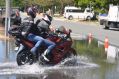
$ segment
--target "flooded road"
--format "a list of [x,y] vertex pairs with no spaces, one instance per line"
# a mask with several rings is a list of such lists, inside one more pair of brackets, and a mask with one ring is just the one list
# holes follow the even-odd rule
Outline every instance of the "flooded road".
[[[14,41],[10,40],[11,41],[1,40],[0,41],[0,79],[118,79],[119,77],[119,63],[118,58],[112,62],[108,61],[104,55],[101,54],[104,53],[104,49],[103,46],[98,47],[97,44],[97,40],[96,40],[92,43],[94,44],[88,45],[88,43],[86,40],[82,39],[83,40],[74,40],[74,44],[73,46],[79,54],[77,57],[73,58],[67,59],[64,61],[55,66],[43,66],[36,63],[32,65],[30,65],[18,66],[16,62],[16,51],[14,50],[15,46]],[[77,60],[75,64],[69,65],[75,60]],[[90,52],[94,52],[98,54],[96,54],[90,53]],[[100,57],[98,56],[99,54],[100,56]],[[82,53],[83,52],[85,53]],[[93,55],[90,55],[91,54]]]

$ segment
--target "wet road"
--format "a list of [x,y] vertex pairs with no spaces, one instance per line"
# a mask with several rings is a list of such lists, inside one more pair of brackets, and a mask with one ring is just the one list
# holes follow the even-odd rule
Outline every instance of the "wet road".
[[[15,60],[16,60],[16,51],[14,50],[15,44],[14,46],[14,41],[8,41],[2,40],[4,41],[0,41],[0,50],[0,79],[118,79],[119,77],[119,62],[116,60],[113,61],[115,62],[110,62],[105,59],[99,59],[101,60],[96,59],[94,60],[93,58],[86,56],[77,56],[74,60],[74,58],[67,59],[59,64],[55,66],[42,66],[37,63],[36,63],[32,65],[18,66]],[[75,64],[71,65],[76,58],[77,62]],[[78,43],[77,41],[76,43]],[[84,44],[86,44],[85,42]]]
[[[81,65],[81,62],[77,61],[78,62],[75,65],[71,66],[66,66],[69,64],[65,65],[65,63],[69,63],[73,61],[75,59],[67,59],[63,62],[57,65],[52,67],[42,66],[36,63],[37,64],[29,65],[21,66],[19,67],[16,62],[15,60],[16,58],[16,51],[14,50],[15,44],[14,46],[14,41],[0,41],[0,50],[1,48],[0,53],[0,79],[48,79],[46,78],[51,79],[76,79],[76,75],[80,72],[83,72],[80,70],[84,70],[83,71],[87,68],[88,69],[98,67],[96,64],[88,63],[84,63],[83,61]],[[78,59],[76,60],[80,60],[80,56],[79,59],[77,58]],[[85,66],[82,66],[83,65]]]

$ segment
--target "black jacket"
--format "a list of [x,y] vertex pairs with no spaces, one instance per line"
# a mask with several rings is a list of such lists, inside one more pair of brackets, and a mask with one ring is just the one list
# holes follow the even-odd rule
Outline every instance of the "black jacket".
[[30,33],[32,33],[36,35],[41,36],[45,38],[46,37],[49,30],[50,23],[49,23],[46,21],[42,19],[43,20],[37,20],[36,24],[34,24],[31,20],[31,24],[30,22],[24,23],[22,24],[23,28],[23,30],[21,31],[26,32],[25,36],[26,36]]

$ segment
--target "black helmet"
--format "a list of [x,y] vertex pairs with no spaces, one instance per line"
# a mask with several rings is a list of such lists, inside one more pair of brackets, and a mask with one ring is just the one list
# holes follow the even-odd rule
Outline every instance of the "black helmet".
[[36,9],[35,11],[34,7],[29,7],[27,11],[27,14],[33,18],[37,17],[36,16]]

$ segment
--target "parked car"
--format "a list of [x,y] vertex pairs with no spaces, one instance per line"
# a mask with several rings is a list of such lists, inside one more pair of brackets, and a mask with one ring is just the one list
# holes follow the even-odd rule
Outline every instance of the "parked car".
[[66,6],[64,9],[64,15],[63,13],[64,18],[66,18],[70,20],[75,18],[85,20],[91,20],[94,16],[94,11],[92,9],[88,8],[83,9],[72,6]]
[[102,13],[104,14],[99,14],[98,19],[98,20],[100,24],[100,25],[104,25],[104,23],[105,23],[107,19],[107,15],[109,14],[105,13]]

